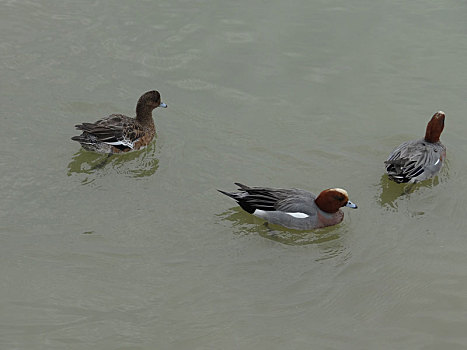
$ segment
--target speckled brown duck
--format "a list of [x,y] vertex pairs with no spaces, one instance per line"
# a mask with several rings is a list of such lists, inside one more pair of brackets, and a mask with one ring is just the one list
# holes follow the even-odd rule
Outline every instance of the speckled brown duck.
[[112,114],[93,123],[84,123],[75,125],[76,129],[83,131],[81,135],[72,137],[71,139],[80,143],[85,150],[101,153],[115,153],[126,152],[138,149],[149,144],[155,136],[155,124],[152,116],[152,112],[155,108],[160,107],[166,108],[167,105],[161,101],[160,93],[154,90],[144,93],[139,99],[136,106],[136,117],[134,118],[119,114]]

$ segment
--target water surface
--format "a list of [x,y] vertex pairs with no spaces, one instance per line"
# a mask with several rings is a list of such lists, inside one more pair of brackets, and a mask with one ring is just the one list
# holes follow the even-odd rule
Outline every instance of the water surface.
[[[466,176],[467,45],[466,4],[462,2],[310,1],[137,1],[0,1],[1,148],[0,253],[0,338],[5,349],[396,349],[464,349],[467,345],[467,257]],[[337,226],[307,233],[265,227],[262,221],[245,213],[215,189],[234,190],[233,182],[276,187],[297,187],[316,192],[329,187],[345,187],[359,210],[345,210],[344,222]],[[158,138],[144,150],[112,157],[100,168],[102,157],[82,150],[69,138],[77,133],[72,126],[85,121],[91,122],[114,112],[132,115],[139,95],[157,88],[170,108],[154,111]],[[387,180],[382,163],[393,148],[405,140],[422,137],[431,114],[439,110],[446,112],[446,127],[441,139],[447,146],[448,164],[438,177],[408,190]]]

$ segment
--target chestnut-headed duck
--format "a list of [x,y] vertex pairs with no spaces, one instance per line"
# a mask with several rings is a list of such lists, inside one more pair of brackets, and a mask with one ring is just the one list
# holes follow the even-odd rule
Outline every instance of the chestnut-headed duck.
[[307,230],[326,227],[338,224],[343,220],[344,214],[339,208],[343,207],[357,208],[357,205],[349,201],[348,195],[345,190],[338,188],[327,189],[321,192],[317,197],[312,193],[304,190],[296,189],[279,189],[263,187],[249,187],[239,183],[235,183],[239,188],[239,192],[227,192],[219,190],[218,191],[232,198],[247,212],[263,219],[272,224],[277,224],[291,229],[302,230]]
[[112,114],[93,123],[84,123],[74,126],[79,130],[83,131],[81,135],[72,137],[71,139],[80,143],[85,150],[101,153],[115,153],[126,152],[138,149],[149,144],[152,140],[155,134],[155,124],[152,116],[152,112],[155,108],[160,107],[166,108],[168,106],[161,101],[160,93],[154,90],[144,93],[139,99],[136,106],[136,117],[134,118],[119,114]]
[[439,111],[433,115],[427,126],[424,139],[411,140],[403,143],[394,149],[385,162],[386,170],[390,178],[398,183],[414,183],[428,179],[436,175],[442,167],[446,154],[446,148],[440,141],[440,135],[443,131],[445,120],[445,112]]

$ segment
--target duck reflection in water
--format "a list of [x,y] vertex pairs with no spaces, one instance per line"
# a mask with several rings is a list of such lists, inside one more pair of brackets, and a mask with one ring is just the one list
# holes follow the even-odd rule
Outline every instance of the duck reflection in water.
[[[341,250],[342,246],[340,242],[341,236],[343,234],[342,227],[338,226],[333,226],[324,228],[305,231],[285,228],[279,225],[269,224],[263,220],[247,214],[239,207],[235,207],[216,215],[220,218],[231,222],[236,235],[244,236],[257,234],[264,238],[288,245],[304,245],[326,243],[330,243],[334,241],[340,248],[335,247],[331,250],[335,252]],[[332,255],[338,255],[333,253]]]
[[[141,177],[147,177],[153,175],[157,170],[159,165],[159,161],[156,157],[156,143],[152,141],[146,148],[136,151],[118,154],[101,154],[93,152],[89,152],[82,149],[73,155],[73,159],[68,165],[68,175],[83,174],[95,177],[103,176],[108,174],[114,172],[136,178]],[[91,180],[89,178],[84,181],[87,183]]]

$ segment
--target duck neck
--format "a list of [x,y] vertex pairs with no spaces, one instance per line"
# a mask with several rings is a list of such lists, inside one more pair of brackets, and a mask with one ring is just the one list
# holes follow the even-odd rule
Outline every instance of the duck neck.
[[438,130],[435,130],[428,125],[424,139],[426,141],[431,143],[435,143],[439,142],[440,138],[440,133],[442,133]]
[[140,123],[144,125],[149,124],[153,124],[154,122],[152,116],[152,112],[153,108],[149,106],[141,104],[138,104],[136,108],[136,120]]
[[426,131],[425,135],[424,140],[431,143],[436,143],[440,141],[440,136],[444,128],[444,113],[440,112],[439,112],[435,114],[427,125]]

